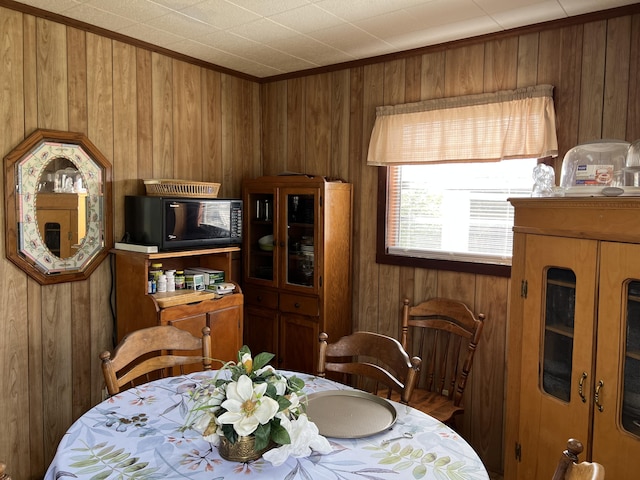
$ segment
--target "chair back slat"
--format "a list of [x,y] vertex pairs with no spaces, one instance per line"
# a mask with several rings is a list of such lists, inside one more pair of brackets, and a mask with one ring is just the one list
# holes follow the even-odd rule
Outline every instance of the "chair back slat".
[[115,349],[113,355],[107,351],[100,354],[104,378],[108,393],[112,395],[119,393],[122,389],[140,385],[155,379],[170,376],[176,372],[183,374],[187,365],[193,366],[199,364],[203,370],[211,369],[211,350],[210,327],[202,328],[202,337],[196,337],[189,332],[170,325],[163,325],[136,330],[125,336]]
[[[387,396],[390,397],[393,390],[401,394],[401,401],[407,403],[415,384],[421,361],[418,357],[409,358],[399,341],[391,337],[371,332],[356,332],[351,335],[346,336],[331,344],[327,343],[328,335],[324,332],[319,335],[319,352],[318,375],[324,377],[327,371],[350,375],[369,380],[368,384],[373,388],[362,388],[375,394],[379,393],[380,385],[384,386],[387,390]],[[348,376],[342,380],[349,383]]]
[[[451,401],[453,407],[461,407],[463,395],[485,319],[483,314],[476,315],[462,302],[444,298],[433,298],[411,307],[407,298],[403,303],[401,322],[401,343],[407,351],[417,351],[423,360],[422,373],[415,389],[423,389],[445,397]],[[451,411],[460,412],[461,408],[452,408]]]

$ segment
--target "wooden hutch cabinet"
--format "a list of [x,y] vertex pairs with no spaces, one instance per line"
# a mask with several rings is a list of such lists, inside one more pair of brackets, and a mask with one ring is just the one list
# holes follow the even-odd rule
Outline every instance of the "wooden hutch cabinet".
[[245,299],[244,341],[254,354],[264,351],[274,353],[276,368],[312,373],[317,370],[318,336],[321,331],[327,332],[331,341],[351,333],[351,265],[352,185],[344,182],[303,175],[269,176],[246,181],[243,186],[244,215],[243,256],[243,284]]
[[640,468],[640,302],[640,198],[566,197],[555,198],[510,199],[515,208],[511,306],[509,323],[505,455],[505,478],[522,480],[552,478],[559,452],[564,451],[568,438],[577,438],[585,444],[585,453],[580,459],[599,462],[605,466],[607,478],[635,478]]
[[[211,330],[212,354],[214,359],[224,361],[237,360],[237,353],[242,345],[242,326],[244,299],[240,286],[236,284],[235,293],[225,295],[220,298],[214,298],[212,293],[198,292],[191,290],[181,290],[174,293],[148,294],[148,275],[152,263],[162,263],[163,270],[183,270],[187,268],[200,267],[225,271],[225,281],[232,281],[236,270],[234,256],[241,250],[237,247],[203,249],[155,253],[147,254],[115,249],[111,251],[115,258],[115,273],[117,336],[118,343],[128,332],[156,325],[173,325],[200,337],[203,326],[209,326]],[[222,366],[216,362],[213,367]]]

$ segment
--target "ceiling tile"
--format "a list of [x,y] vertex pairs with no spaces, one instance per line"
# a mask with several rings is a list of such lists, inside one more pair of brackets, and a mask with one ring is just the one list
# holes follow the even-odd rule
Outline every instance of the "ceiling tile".
[[331,46],[349,55],[354,59],[379,55],[393,51],[393,46],[389,43],[375,37],[363,30],[352,25],[332,27],[309,33],[309,36],[323,43]]
[[310,4],[309,0],[270,0],[266,1],[256,0],[226,0],[230,3],[246,9],[261,16],[267,17]]
[[263,18],[258,20],[254,21],[227,29],[226,32],[244,37],[253,40],[257,42],[268,43],[275,40],[289,39],[293,40],[298,33],[291,29],[275,22],[267,18]]
[[124,35],[155,45],[165,48],[183,39],[182,37],[170,33],[144,24],[133,24],[128,26],[113,30]]
[[245,9],[221,0],[209,0],[181,9],[180,12],[197,20],[211,25],[221,29],[227,29],[245,23],[257,20],[260,16]]
[[108,12],[117,16],[127,18],[132,21],[137,22],[145,22],[157,17],[163,16],[171,12],[171,10],[154,2],[150,2],[145,0],[141,1],[121,0],[86,0],[84,4],[95,8],[101,11]]
[[566,16],[564,10],[554,1],[548,1],[546,2],[538,2],[534,4],[504,11],[493,14],[493,17],[499,25],[505,29],[513,28],[519,26],[524,25],[530,22],[534,23],[548,21]]
[[166,15],[152,19],[145,23],[149,26],[172,34],[180,37],[196,39],[203,37],[218,29],[212,25],[196,19],[189,17],[177,12],[173,12]]
[[125,17],[101,10],[92,6],[84,4],[80,4],[65,10],[62,14],[77,20],[109,30],[114,31],[124,26],[132,25],[136,22]]
[[636,3],[636,0],[632,1],[626,0],[561,0],[559,1],[567,15],[572,16],[591,12],[601,10],[622,6],[633,3]]
[[289,28],[293,29],[299,32],[305,33],[333,26],[337,24],[345,24],[343,20],[314,5],[306,5],[268,17],[274,21]]

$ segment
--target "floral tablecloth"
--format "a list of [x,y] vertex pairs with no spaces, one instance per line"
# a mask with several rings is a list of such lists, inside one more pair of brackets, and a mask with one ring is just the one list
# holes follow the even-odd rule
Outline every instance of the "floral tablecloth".
[[[356,439],[329,439],[333,449],[330,454],[316,454],[302,458],[290,458],[277,468],[263,458],[246,464],[229,462],[220,457],[216,447],[203,440],[197,432],[183,427],[190,408],[189,394],[200,381],[211,377],[212,372],[200,372],[190,375],[163,379],[130,389],[108,399],[91,409],[73,424],[60,442],[57,453],[45,476],[45,480],[73,478],[92,479],[203,479],[211,480],[264,478],[277,480],[310,479],[352,480],[419,479],[488,479],[488,475],[479,457],[463,439],[447,426],[420,411],[391,401],[397,411],[397,421],[391,429],[369,437]],[[294,374],[305,380],[305,393],[351,388],[332,381],[305,374]],[[408,432],[414,436],[394,440],[383,446],[383,440],[399,437]],[[294,372],[281,372],[286,376]]]

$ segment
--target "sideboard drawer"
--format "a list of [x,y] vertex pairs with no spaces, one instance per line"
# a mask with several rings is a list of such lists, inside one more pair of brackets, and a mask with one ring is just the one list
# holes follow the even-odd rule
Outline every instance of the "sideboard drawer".
[[278,293],[273,291],[251,288],[245,291],[245,303],[251,305],[260,306],[265,308],[274,309],[278,309]]
[[287,294],[281,294],[280,301],[280,310],[284,312],[298,313],[299,314],[309,316],[319,316],[319,302],[318,298]]

